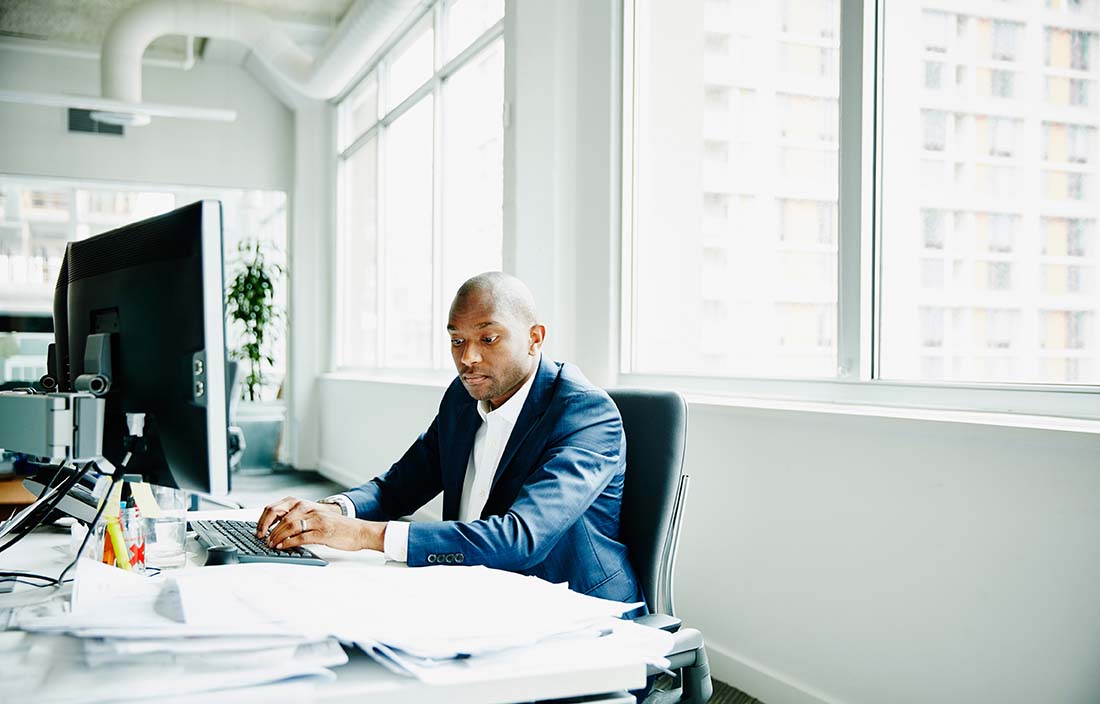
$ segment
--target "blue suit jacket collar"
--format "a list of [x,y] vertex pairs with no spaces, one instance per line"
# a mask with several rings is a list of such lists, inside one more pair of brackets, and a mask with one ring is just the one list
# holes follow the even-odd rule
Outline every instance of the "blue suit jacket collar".
[[[468,397],[468,402],[461,405],[456,424],[455,439],[442,460],[444,493],[443,520],[457,520],[458,511],[463,483],[473,445],[475,435],[482,422],[477,410],[477,403],[472,397]],[[530,391],[510,436],[494,475],[493,488],[497,485],[520,446],[544,414],[552,398],[560,366],[543,355]],[[494,503],[491,495],[487,506]]]

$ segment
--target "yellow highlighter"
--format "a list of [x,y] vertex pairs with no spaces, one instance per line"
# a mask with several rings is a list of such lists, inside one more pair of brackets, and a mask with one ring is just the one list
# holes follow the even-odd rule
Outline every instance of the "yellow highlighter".
[[130,571],[131,567],[128,557],[128,553],[117,516],[108,516],[107,519],[106,529],[113,546],[117,566],[123,570]]

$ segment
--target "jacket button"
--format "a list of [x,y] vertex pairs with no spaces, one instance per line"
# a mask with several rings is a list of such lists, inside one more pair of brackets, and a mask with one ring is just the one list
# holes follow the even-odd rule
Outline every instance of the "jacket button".
[[458,565],[459,564],[463,563],[464,559],[464,555],[460,553],[455,555],[455,561]]
[[436,555],[434,554],[429,554],[427,557],[427,562],[430,564],[434,564],[436,561]]
[[454,560],[454,555],[452,554],[447,554],[445,557],[445,562],[448,564],[453,564]]

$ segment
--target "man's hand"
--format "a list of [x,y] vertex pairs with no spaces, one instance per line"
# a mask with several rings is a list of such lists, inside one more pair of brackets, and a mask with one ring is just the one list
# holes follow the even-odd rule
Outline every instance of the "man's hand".
[[308,544],[321,544],[344,550],[372,549],[382,551],[384,546],[384,538],[386,523],[366,521],[343,516],[338,506],[288,497],[266,507],[257,524],[257,537],[265,538],[268,545],[278,549],[288,549]]

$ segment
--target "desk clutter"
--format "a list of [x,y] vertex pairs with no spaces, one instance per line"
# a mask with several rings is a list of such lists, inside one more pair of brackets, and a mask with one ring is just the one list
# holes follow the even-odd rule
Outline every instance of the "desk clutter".
[[[450,686],[487,677],[539,672],[551,665],[617,661],[666,666],[672,635],[618,618],[638,606],[588,597],[538,579],[481,567],[388,568],[380,565],[347,564],[324,567],[255,563],[182,570],[151,578],[84,558],[78,562],[72,594],[0,613],[0,678],[4,683],[3,699],[54,704],[181,697],[265,685],[271,689],[269,701],[282,700],[335,677],[333,670],[349,660],[342,645],[358,648],[392,672],[433,685]],[[64,643],[45,652],[33,643],[47,637]]]

